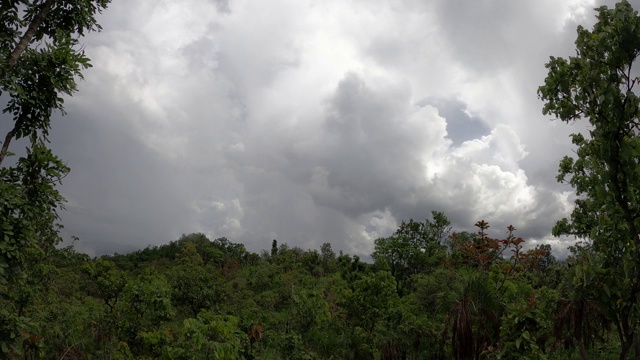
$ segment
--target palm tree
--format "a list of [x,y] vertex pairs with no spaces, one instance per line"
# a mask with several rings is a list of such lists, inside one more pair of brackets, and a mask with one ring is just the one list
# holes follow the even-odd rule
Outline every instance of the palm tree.
[[464,360],[478,358],[484,348],[495,343],[499,337],[500,325],[500,320],[504,307],[500,301],[494,283],[490,281],[485,273],[461,271],[461,281],[457,289],[453,289],[453,295],[444,301],[449,303],[444,305],[448,308],[442,340],[443,347],[450,336],[453,355],[455,359]]

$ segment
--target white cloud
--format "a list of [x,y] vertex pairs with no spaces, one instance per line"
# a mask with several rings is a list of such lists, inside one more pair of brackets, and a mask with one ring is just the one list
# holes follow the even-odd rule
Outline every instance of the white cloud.
[[570,211],[569,189],[554,183],[557,161],[571,149],[567,135],[577,129],[543,119],[536,89],[544,80],[547,56],[571,54],[576,22],[591,21],[592,0],[523,2],[403,1],[204,1],[143,0],[130,3],[114,2],[101,18],[105,30],[84,40],[94,65],[68,106],[71,120],[54,124],[54,145],[74,169],[63,189],[74,205],[66,216],[68,231],[86,239],[85,248],[99,252],[162,243],[193,230],[244,242],[252,252],[268,247],[272,238],[305,248],[332,241],[334,247],[367,255],[376,237],[390,234],[400,220],[428,218],[432,209],[446,212],[461,229],[484,217],[498,228],[512,223],[531,237],[546,238],[554,220]]

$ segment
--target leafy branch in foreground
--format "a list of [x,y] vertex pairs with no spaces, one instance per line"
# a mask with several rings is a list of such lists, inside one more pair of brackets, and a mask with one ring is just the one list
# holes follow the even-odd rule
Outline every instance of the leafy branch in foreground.
[[[48,0],[44,1],[3,1],[0,5],[0,94],[8,98],[3,108],[2,122],[11,123],[0,148],[0,354],[4,357],[21,353],[35,326],[30,321],[26,310],[31,303],[34,290],[46,284],[34,282],[33,272],[51,253],[60,241],[58,212],[64,200],[55,187],[70,170],[62,160],[55,156],[47,146],[52,114],[56,111],[64,112],[62,95],[71,95],[76,89],[76,79],[82,77],[81,71],[89,67],[89,60],[82,51],[77,50],[78,38],[87,32],[100,29],[94,16],[108,6],[109,0],[83,0],[77,1]],[[25,154],[9,163],[11,142],[19,139],[25,139],[27,144]]]
[[577,55],[567,59],[552,57],[547,64],[548,75],[538,92],[541,99],[545,101],[543,113],[553,115],[565,122],[588,121],[591,126],[587,134],[577,133],[572,135],[572,142],[577,147],[576,158],[566,157],[560,163],[558,180],[567,182],[575,188],[578,198],[570,218],[559,221],[553,230],[556,235],[571,235],[590,240],[595,254],[577,268],[575,281],[582,287],[600,287],[604,295],[596,299],[612,319],[617,329],[622,351],[619,359],[625,359],[638,339],[640,279],[640,101],[637,95],[639,79],[634,73],[633,67],[640,52],[640,17],[627,1],[621,1],[613,8],[601,7],[597,9],[597,22],[591,31],[579,26],[576,44]]

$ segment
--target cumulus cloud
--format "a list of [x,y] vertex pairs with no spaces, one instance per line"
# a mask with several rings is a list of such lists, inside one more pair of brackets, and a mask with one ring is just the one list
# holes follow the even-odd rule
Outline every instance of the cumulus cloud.
[[67,100],[68,117],[54,123],[53,147],[73,168],[62,189],[70,203],[63,217],[67,234],[80,236],[80,249],[94,254],[128,250],[165,243],[184,233],[201,231],[212,237],[226,236],[256,252],[269,247],[272,239],[309,249],[330,241],[334,248],[368,256],[376,238],[391,234],[401,220],[427,218],[432,210],[445,211],[457,229],[471,229],[476,220],[487,219],[498,233],[511,223],[520,229],[520,235],[542,241],[548,238],[553,221],[570,211],[570,188],[554,183],[558,160],[571,150],[568,134],[581,129],[544,119],[535,89],[543,82],[548,55],[570,55],[577,23],[589,23],[594,2],[584,0],[527,2],[395,1],[336,1],[310,2],[277,0],[269,2],[187,0],[116,2],[100,18],[104,31],[84,39],[86,51],[93,61],[78,94]]

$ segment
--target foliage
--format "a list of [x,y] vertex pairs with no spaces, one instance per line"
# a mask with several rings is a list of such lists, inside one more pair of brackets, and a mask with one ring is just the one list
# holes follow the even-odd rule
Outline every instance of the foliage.
[[[343,253],[336,256],[325,243],[324,251],[293,249],[281,243],[276,253],[246,261],[251,255],[241,254],[234,271],[224,274],[224,263],[205,262],[200,254],[220,243],[206,239],[183,242],[169,252],[162,246],[141,252],[90,259],[67,249],[52,249],[48,280],[52,286],[32,287],[32,304],[25,313],[33,324],[17,333],[22,345],[19,350],[7,350],[47,358],[155,358],[166,359],[209,358],[370,359],[515,358],[549,358],[553,349],[565,351],[579,350],[581,342],[565,317],[558,317],[575,288],[568,275],[552,289],[539,285],[545,275],[542,271],[531,271],[519,241],[510,233],[503,241],[510,242],[511,258],[495,257],[487,267],[471,262],[452,262],[454,256],[474,258],[462,251],[442,254],[443,260],[429,269],[410,276],[400,294],[398,280],[388,271]],[[602,327],[585,348],[589,354],[607,348],[606,334],[610,332],[609,323],[588,318],[589,323]],[[574,266],[584,259],[577,252],[568,262]],[[559,340],[553,342],[554,323]],[[553,266],[569,266],[561,262]]]
[[640,294],[640,177],[639,167],[640,103],[635,87],[640,81],[631,71],[640,51],[640,17],[626,0],[610,8],[604,6],[597,9],[597,22],[591,31],[579,26],[576,44],[576,55],[567,59],[551,57],[547,67],[549,71],[544,85],[539,88],[539,95],[545,102],[543,113],[553,115],[566,122],[587,120],[591,126],[587,134],[577,133],[572,135],[572,141],[576,148],[576,158],[566,157],[561,161],[558,180],[567,182],[575,188],[578,198],[570,218],[558,221],[553,233],[571,235],[590,240],[594,255],[576,269],[576,280],[581,287],[601,287],[604,293],[597,300],[611,317],[616,326],[623,351],[620,357],[625,359],[636,340],[640,318],[637,299]]
[[[546,347],[550,328],[550,323],[548,319],[537,304],[536,298],[535,294],[531,294],[529,299],[508,306],[507,310],[503,316],[500,337],[502,344],[499,351],[495,354],[497,359],[535,359],[540,360],[549,358],[544,351]],[[488,348],[486,352],[491,353],[492,348]]]
[[375,250],[372,256],[376,262],[384,264],[390,268],[392,274],[402,286],[409,280],[412,275],[432,270],[444,259],[445,247],[443,243],[450,231],[450,222],[443,213],[433,211],[432,216],[433,220],[426,220],[422,222],[416,222],[411,219],[408,223],[404,221],[392,236],[385,238],[380,238],[375,241]]
[[[177,339],[165,347],[162,357],[168,359],[208,359],[233,360],[241,358],[241,353],[249,340],[246,334],[239,330],[237,317],[217,315],[203,310],[197,317],[184,320],[183,324]],[[160,341],[158,334],[148,333],[144,335],[146,341],[155,345]]]
[[[13,125],[4,137],[0,153],[0,356],[6,356],[24,353],[26,347],[32,347],[23,334],[35,331],[35,324],[27,316],[27,307],[32,305],[33,285],[29,279],[34,269],[44,269],[38,265],[60,240],[59,234],[58,212],[64,200],[55,187],[68,172],[68,167],[48,149],[47,144],[53,111],[64,112],[62,95],[69,95],[76,91],[75,79],[83,77],[81,71],[91,65],[82,51],[77,50],[78,38],[88,32],[100,29],[94,16],[108,6],[109,0],[65,2],[48,1],[3,1],[0,7],[0,94],[8,100],[2,110],[7,122]],[[12,141],[25,138],[27,145],[24,155],[14,159],[9,149]]]
[[[63,95],[75,92],[75,80],[89,64],[83,53],[75,50],[79,36],[99,28],[93,16],[107,6],[108,0],[5,2],[0,3],[0,90],[8,100],[5,111],[14,122],[0,149],[0,358],[219,359],[485,359],[626,358],[637,341],[639,316],[637,300],[640,295],[639,170],[640,104],[634,88],[640,80],[630,70],[640,50],[640,18],[627,2],[598,9],[598,22],[591,31],[578,28],[577,55],[568,59],[550,58],[549,75],[538,93],[546,103],[544,111],[566,121],[588,120],[592,127],[588,134],[573,135],[578,157],[562,160],[558,179],[569,181],[579,195],[572,218],[559,221],[554,232],[586,238],[585,244],[573,247],[568,260],[556,261],[548,244],[529,248],[510,225],[504,238],[492,237],[487,221],[476,222],[477,233],[453,232],[449,221],[441,212],[432,212],[430,220],[402,222],[392,236],[376,239],[372,265],[357,256],[334,251],[329,243],[308,251],[272,240],[270,250],[257,255],[226,238],[208,239],[203,233],[189,234],[164,245],[92,259],[69,248],[58,248],[58,215],[63,199],[54,187],[69,170],[46,146],[52,111],[62,111]],[[12,140],[23,138],[28,145],[24,156],[13,158],[8,149]]]

